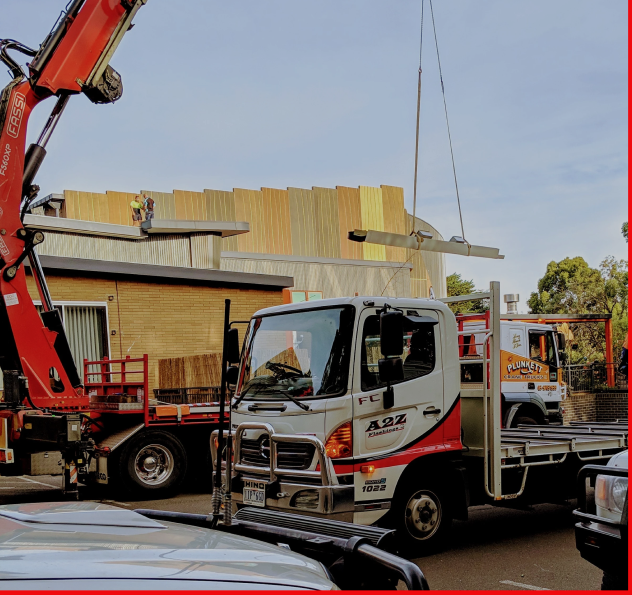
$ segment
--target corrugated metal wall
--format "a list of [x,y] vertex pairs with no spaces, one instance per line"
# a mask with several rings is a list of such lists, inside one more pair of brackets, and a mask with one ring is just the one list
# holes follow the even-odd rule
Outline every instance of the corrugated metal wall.
[[122,238],[95,236],[62,232],[46,231],[45,236],[45,241],[38,246],[38,253],[42,255],[133,263],[183,267],[191,267],[191,252],[189,238],[181,235],[168,235],[150,236],[142,240],[127,240]]
[[370,266],[362,265],[307,262],[289,260],[269,260],[258,258],[242,258],[223,255],[221,262],[221,270],[278,275],[286,275],[294,278],[295,287],[305,290],[322,291],[325,298],[346,296],[350,297],[356,294],[369,296],[382,293],[390,297],[411,297],[410,271],[407,266]]
[[[233,192],[205,189],[204,192],[207,203],[207,214],[208,220],[215,221],[237,221],[236,215],[234,194]],[[229,251],[238,251],[238,238],[234,236],[223,240],[222,249]]]
[[[377,188],[360,186],[361,224],[361,229],[372,229],[378,231],[392,231],[384,229],[384,208],[382,200],[382,192],[381,188]],[[377,244],[362,243],[364,260],[369,260],[386,261],[386,256],[385,246],[375,245]]]
[[308,190],[296,188],[288,188],[289,197],[290,219],[292,247],[292,254],[299,256],[313,256],[317,254],[316,235],[316,227],[313,223],[315,219],[314,199],[312,190]]
[[[334,189],[318,187],[310,189],[290,188],[286,190],[269,188],[259,190],[235,189],[231,192],[207,189],[202,192],[175,190],[170,193],[143,190],[155,200],[156,218],[223,221],[248,221],[251,232],[222,240],[223,251],[396,262],[408,261],[414,266],[410,276],[412,296],[427,297],[431,284],[437,297],[445,296],[445,256],[432,253],[413,253],[404,249],[352,242],[348,240],[348,232],[356,228],[389,231],[406,235],[413,228],[412,219],[405,210],[403,188],[390,186],[349,188],[340,186]],[[136,194],[110,191],[102,194],[66,190],[65,213],[68,218],[132,225],[129,204]],[[153,263],[156,258],[162,262],[164,254],[152,258],[152,250],[161,250],[156,246],[138,249],[140,256],[136,256],[133,244],[120,243],[115,256],[111,255],[101,259]],[[199,252],[204,242],[199,238],[195,242],[197,257],[188,249],[185,257],[173,254],[168,258],[175,262],[190,261],[176,266],[189,266],[192,258],[201,264],[215,262],[211,252],[203,258]],[[92,258],[104,251],[96,238],[85,243],[86,257]],[[442,236],[425,221],[418,219],[415,229],[428,229],[440,240]],[[63,245],[41,249],[43,254],[64,251]]]
[[348,232],[353,230],[362,228],[362,218],[360,196],[359,188],[337,187],[339,207],[341,257],[345,259],[363,259],[363,244],[354,242],[348,240]]

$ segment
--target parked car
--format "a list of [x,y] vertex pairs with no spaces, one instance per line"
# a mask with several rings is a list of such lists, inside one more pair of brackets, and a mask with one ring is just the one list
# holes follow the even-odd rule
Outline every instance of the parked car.
[[[576,545],[582,557],[603,570],[602,590],[628,590],[628,451],[626,450],[612,457],[606,466],[590,465],[583,468],[578,475],[578,508],[574,513],[579,522],[575,525]],[[596,476],[594,487],[594,514],[588,511],[586,477]]]
[[[0,590],[201,590],[254,590],[285,589],[329,590],[339,588],[334,579],[353,589],[364,585],[357,579],[370,577],[370,571],[356,572],[356,564],[363,556],[368,557],[381,576],[390,576],[393,588],[401,578],[409,588],[428,588],[422,573],[415,565],[366,543],[349,540],[351,556],[331,564],[331,570],[322,562],[289,549],[287,544],[303,542],[317,557],[319,551],[332,560],[342,540],[269,526],[256,526],[236,520],[233,526],[212,529],[193,525],[209,523],[205,515],[187,515],[149,511],[145,514],[93,502],[77,503],[44,503],[0,506]],[[244,536],[248,532],[261,534],[269,543]],[[150,518],[152,512],[181,521]],[[343,568],[350,563],[354,568]]]

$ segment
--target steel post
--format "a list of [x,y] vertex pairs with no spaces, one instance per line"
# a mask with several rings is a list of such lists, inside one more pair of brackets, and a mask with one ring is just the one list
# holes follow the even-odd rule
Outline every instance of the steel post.
[[491,295],[489,312],[491,337],[491,369],[490,373],[491,403],[491,413],[489,417],[490,427],[487,428],[490,438],[489,442],[491,477],[490,483],[495,500],[502,499],[501,461],[500,454],[501,426],[501,386],[500,351],[501,332],[500,321],[500,283],[493,280],[490,284],[490,291]]

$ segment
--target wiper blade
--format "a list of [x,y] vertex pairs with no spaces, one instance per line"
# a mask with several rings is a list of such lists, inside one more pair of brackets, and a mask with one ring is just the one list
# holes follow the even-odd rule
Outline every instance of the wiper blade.
[[[302,409],[306,411],[310,411],[310,407],[304,403],[300,401],[295,397],[286,391],[278,391],[282,397],[286,397]],[[264,388],[270,388],[277,385],[261,385],[260,387],[248,396],[254,397],[258,394],[263,393]],[[232,405],[232,408],[235,409],[239,404],[243,400],[247,393],[243,392],[238,398]],[[274,388],[272,392],[278,392]]]
[[296,397],[292,396],[289,392],[285,392],[283,396],[287,396],[290,400],[301,408],[306,411],[310,411],[310,407],[304,403],[300,402]]

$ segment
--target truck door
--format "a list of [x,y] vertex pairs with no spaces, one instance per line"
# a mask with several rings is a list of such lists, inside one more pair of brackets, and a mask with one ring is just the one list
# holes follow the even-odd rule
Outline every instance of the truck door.
[[[411,456],[411,450],[417,451],[422,445],[434,450],[439,445],[443,444],[443,434],[439,422],[444,415],[441,335],[439,325],[426,324],[417,329],[404,331],[404,380],[394,385],[394,406],[386,411],[383,406],[383,394],[385,385],[380,382],[378,374],[378,360],[383,357],[380,348],[379,317],[374,307],[361,313],[357,334],[355,368],[353,383],[354,403],[354,456],[361,459],[376,459],[375,466],[380,468],[406,464],[405,459]],[[415,316],[427,316],[439,321],[436,311],[415,308]]]
[[534,378],[534,382],[531,383],[531,390],[535,390],[543,399],[546,402],[557,402],[561,400],[559,385],[559,364],[557,354],[557,349],[552,330],[543,330],[530,328],[528,332],[529,340],[529,359],[539,363],[542,368]]

